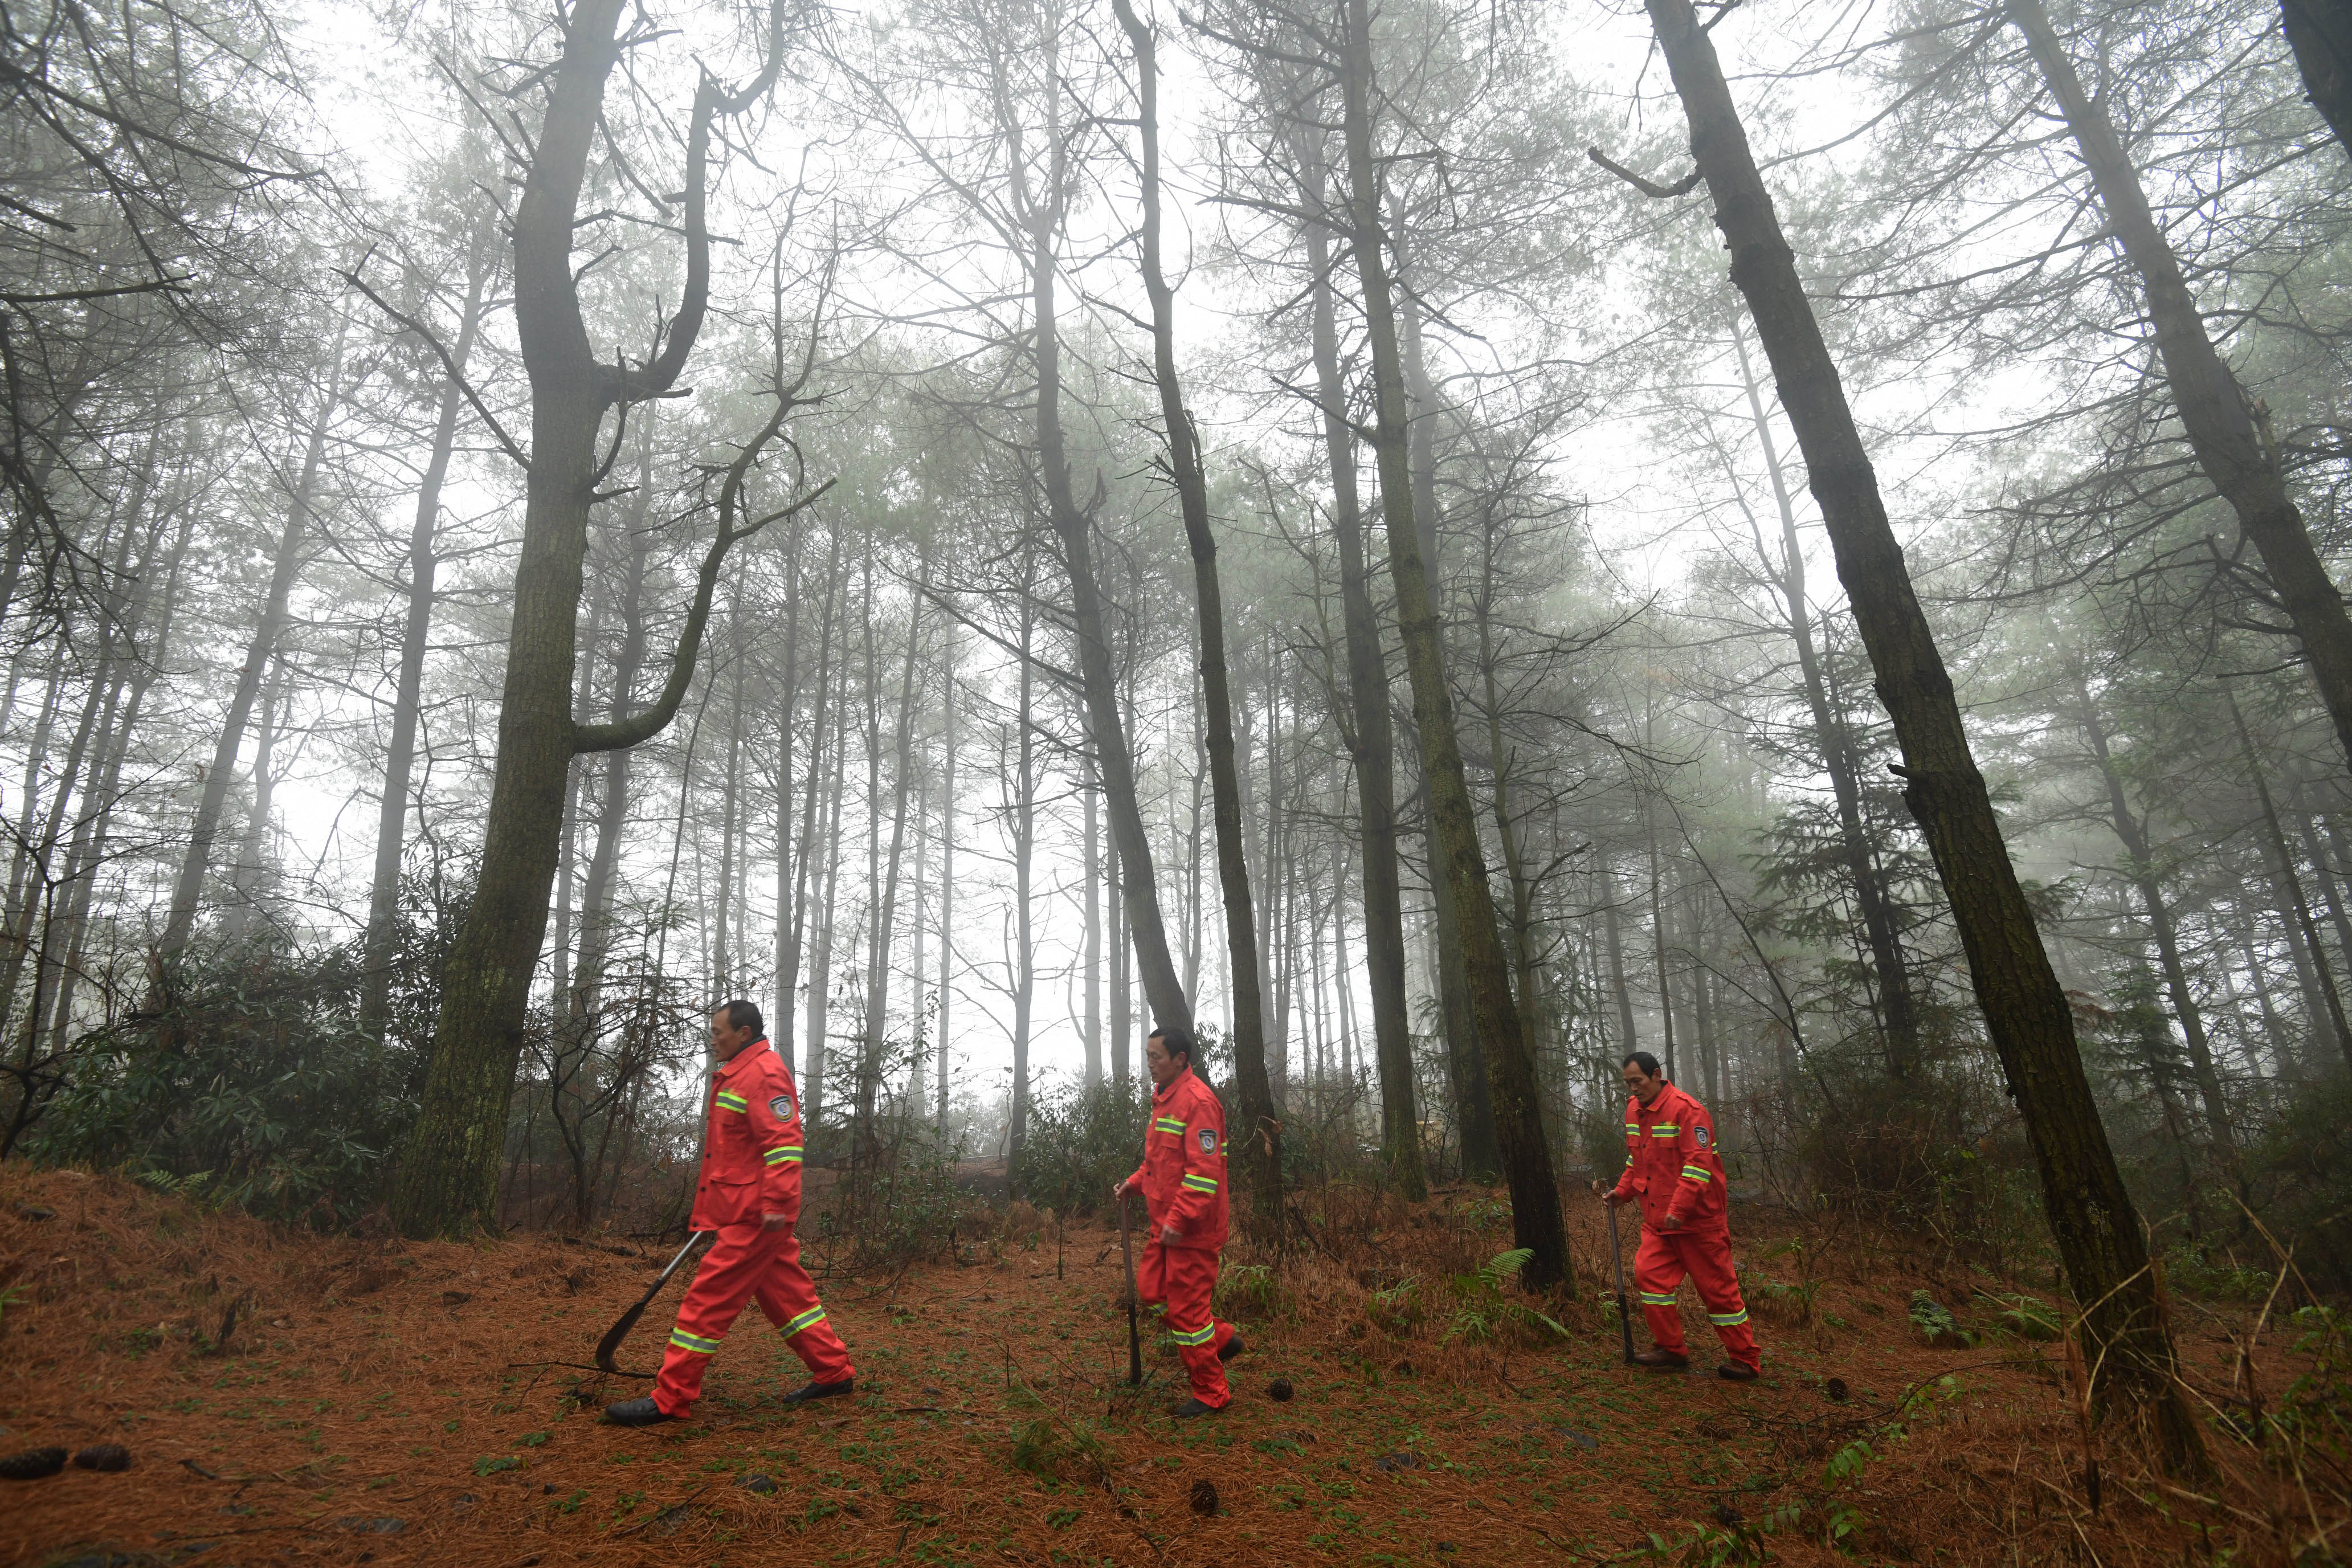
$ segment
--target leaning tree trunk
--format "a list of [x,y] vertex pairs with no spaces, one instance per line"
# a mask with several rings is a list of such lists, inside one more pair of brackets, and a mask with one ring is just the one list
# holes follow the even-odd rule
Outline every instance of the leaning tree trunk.
[[1281,1185],[1280,1118],[1267,1074],[1263,1002],[1253,958],[1257,947],[1256,921],[1244,841],[1221,585],[1200,444],[1184,401],[1173,348],[1174,295],[1162,267],[1155,43],[1127,0],[1113,0],[1115,12],[1133,45],[1139,76],[1142,271],[1151,308],[1155,375],[1169,447],[1169,462],[1194,570],[1218,871],[1224,910],[1229,962],[1235,965],[1231,1042],[1237,1118],[1244,1135],[1236,1152],[1255,1207],[1263,1216],[1278,1215]]
[[2124,1393],[2153,1415],[2166,1468],[2182,1473],[2205,1465],[2201,1438],[2174,1381],[2174,1356],[2143,1228],[2113,1157],[2076,1043],[2071,1015],[2013,868],[1990,795],[1970,752],[1954,689],[1916,597],[1844,393],[1708,37],[1687,0],[1644,0],[1690,126],[1693,151],[1732,256],[1730,275],[1754,318],[1830,534],[1835,561],[1905,757],[1906,795],[1949,896],[1986,1023],[2033,1149],[2051,1226],[2077,1301],[2103,1395]]
[[1373,142],[1369,0],[1348,0],[1342,84],[1351,237],[1360,273],[1375,378],[1376,446],[1391,565],[1428,789],[1434,881],[1455,914],[1475,1032],[1486,1059],[1489,1098],[1512,1205],[1515,1240],[1533,1254],[1522,1274],[1531,1288],[1574,1284],[1550,1149],[1542,1129],[1539,1088],[1510,986],[1508,960],[1499,937],[1458,736],[1440,630],[1413,514],[1406,395],[1382,233],[1382,203]]
[[392,1206],[397,1226],[410,1235],[454,1234],[494,1223],[498,1170],[537,958],[544,939],[562,833],[564,790],[573,756],[639,744],[666,727],[687,694],[725,551],[759,524],[740,522],[744,478],[793,405],[791,392],[780,387],[774,415],[727,471],[715,541],[705,559],[665,691],[651,708],[616,722],[582,726],[572,712],[577,625],[589,521],[603,465],[597,438],[606,413],[665,395],[676,384],[703,326],[710,282],[706,177],[714,120],[740,113],[771,87],[782,64],[781,13],[772,14],[765,66],[746,89],[730,95],[709,75],[699,79],[687,132],[683,212],[688,267],[679,305],[649,363],[601,363],[585,327],[572,263],[580,191],[604,111],[604,85],[625,46],[615,35],[625,0],[582,0],[572,8],[513,220],[516,325],[531,390],[531,436],[521,545],[516,573],[492,784],[474,895],[443,969],[434,1051]]
[[2352,760],[2352,616],[2315,548],[2240,384],[2213,346],[2177,258],[2156,222],[2135,169],[2102,102],[2086,92],[2040,0],[2008,0],[2007,12],[2025,38],[2087,165],[2108,224],[2144,285],[2146,303],[2175,405],[2199,462],[2252,542],[2292,623],[2347,758]]
[[[1410,1201],[1426,1198],[1427,1180],[1421,1143],[1407,990],[1389,679],[1370,593],[1354,445],[1340,374],[1328,240],[1322,224],[1311,219],[1303,226],[1310,271],[1312,341],[1325,447],[1333,487],[1333,530],[1339,552],[1343,625],[1350,701],[1341,729],[1356,773],[1365,941],[1382,1112],[1382,1156],[1391,1182]],[[1322,128],[1309,126],[1300,137],[1302,160],[1308,171],[1303,194],[1311,216],[1326,212]]]
[[2343,149],[2352,153],[2352,8],[2342,0],[2282,0],[2282,18],[2284,35],[2295,58],[2311,103],[2326,121]]

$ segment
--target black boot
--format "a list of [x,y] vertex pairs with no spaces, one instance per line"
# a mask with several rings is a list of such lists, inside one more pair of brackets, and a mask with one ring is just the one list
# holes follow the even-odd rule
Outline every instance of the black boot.
[[1178,1419],[1189,1419],[1218,1411],[1222,1406],[1210,1406],[1196,1397],[1189,1397],[1171,1408],[1170,1415]]
[[652,1397],[642,1397],[614,1403],[606,1406],[605,1418],[614,1425],[630,1427],[642,1427],[654,1426],[683,1418],[664,1413]]
[[1217,1356],[1220,1362],[1229,1362],[1245,1352],[1247,1346],[1237,1333],[1229,1338],[1224,1345],[1218,1350]]
[[855,1377],[830,1384],[811,1383],[782,1396],[781,1403],[789,1405],[847,1394],[854,1391]]

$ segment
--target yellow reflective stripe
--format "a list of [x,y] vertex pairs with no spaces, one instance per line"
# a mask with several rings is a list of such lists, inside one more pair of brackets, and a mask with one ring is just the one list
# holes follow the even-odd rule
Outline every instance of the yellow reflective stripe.
[[827,1318],[825,1310],[821,1305],[808,1310],[788,1321],[782,1331],[784,1337],[791,1338],[824,1321]]
[[748,1102],[742,1096],[728,1090],[719,1090],[716,1096],[716,1101],[720,1108],[740,1112],[748,1112]]
[[1682,1168],[1681,1175],[1685,1178],[1704,1184],[1711,1181],[1711,1174],[1703,1168],[1691,1165],[1686,1165]]
[[1639,1299],[1645,1305],[1672,1306],[1675,1304],[1675,1297],[1672,1292],[1664,1293],[1646,1291],[1639,1291]]
[[1652,1136],[1673,1136],[1680,1131],[1677,1123],[1656,1123],[1651,1128]]
[[1207,1343],[1214,1337],[1214,1321],[1196,1331],[1171,1331],[1171,1337],[1178,1344],[1185,1346],[1196,1346]]
[[1717,1327],[1738,1326],[1749,1321],[1748,1312],[1744,1308],[1737,1312],[1727,1314],[1708,1313],[1710,1323]]
[[1629,1122],[1624,1124],[1625,1132],[1630,1136],[1638,1135],[1639,1130],[1637,1123]]
[[1188,1190],[1208,1194],[1215,1194],[1219,1184],[1214,1178],[1188,1173],[1182,1179],[1182,1185]]
[[1153,1130],[1181,1137],[1186,1131],[1186,1124],[1182,1121],[1167,1118],[1154,1118]]
[[693,1334],[681,1328],[676,1328],[668,1341],[672,1346],[695,1353],[714,1354],[720,1342],[719,1338],[708,1338]]
[[789,1145],[777,1147],[766,1151],[763,1157],[765,1163],[772,1166],[790,1163],[802,1163],[803,1159],[803,1145]]

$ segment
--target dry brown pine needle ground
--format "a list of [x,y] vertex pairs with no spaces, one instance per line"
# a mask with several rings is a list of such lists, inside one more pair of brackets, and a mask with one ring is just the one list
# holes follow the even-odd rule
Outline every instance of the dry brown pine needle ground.
[[[1895,1260],[1818,1259],[1809,1321],[1759,1313],[1768,1375],[1751,1386],[1628,1369],[1601,1307],[1608,1254],[1596,1211],[1576,1215],[1588,1302],[1566,1309],[1571,1340],[1522,1325],[1482,1344],[1445,1339],[1455,1308],[1444,1276],[1507,1244],[1465,1222],[1461,1200],[1388,1212],[1388,1272],[1318,1253],[1260,1276],[1229,1411],[1184,1425],[1160,1413],[1182,1384],[1172,1352],[1148,1343],[1146,1390],[1129,1394],[1116,1232],[1026,1227],[897,1279],[824,1280],[826,1303],[860,1367],[855,1404],[778,1406],[801,1369],[754,1310],[728,1339],[692,1423],[635,1433],[601,1423],[602,1404],[647,1389],[572,1368],[648,1278],[649,1261],[545,1236],[436,1246],[321,1237],[206,1212],[117,1178],[11,1168],[1,1179],[0,1451],[121,1441],[136,1456],[131,1470],[0,1483],[0,1558],[11,1563],[1519,1563],[1615,1561],[1773,1562],[2183,1563],[2281,1562],[2344,1524],[2326,1497],[2240,1447],[2216,1443],[2228,1474],[2201,1500],[2157,1489],[2127,1450],[2109,1446],[2099,1512],[2082,1495],[2082,1441],[2054,1346],[1929,1347],[1907,1316],[1911,1290],[1928,1286],[1969,1321],[1967,1281],[1917,1276]],[[2195,1381],[2227,1388],[2245,1314],[2198,1313],[2181,1326]],[[624,1348],[623,1365],[656,1363],[677,1284]],[[1418,1268],[1423,1321],[1370,1292]],[[1696,1365],[1711,1372],[1713,1336],[1685,1289]],[[2295,1371],[2264,1348],[2259,1374],[2278,1386]],[[1752,1282],[1766,1237],[1738,1234]],[[1287,1404],[1267,1397],[1277,1375],[1297,1386]]]

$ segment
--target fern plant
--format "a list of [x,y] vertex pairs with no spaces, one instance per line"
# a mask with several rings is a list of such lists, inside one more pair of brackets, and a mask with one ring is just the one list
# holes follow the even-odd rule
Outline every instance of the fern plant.
[[1539,1325],[1562,1339],[1570,1338],[1569,1331],[1556,1321],[1520,1301],[1510,1300],[1504,1293],[1504,1285],[1532,1258],[1532,1249],[1516,1248],[1496,1255],[1474,1273],[1452,1277],[1456,1309],[1444,1342],[1491,1342],[1507,1330],[1531,1331]]

